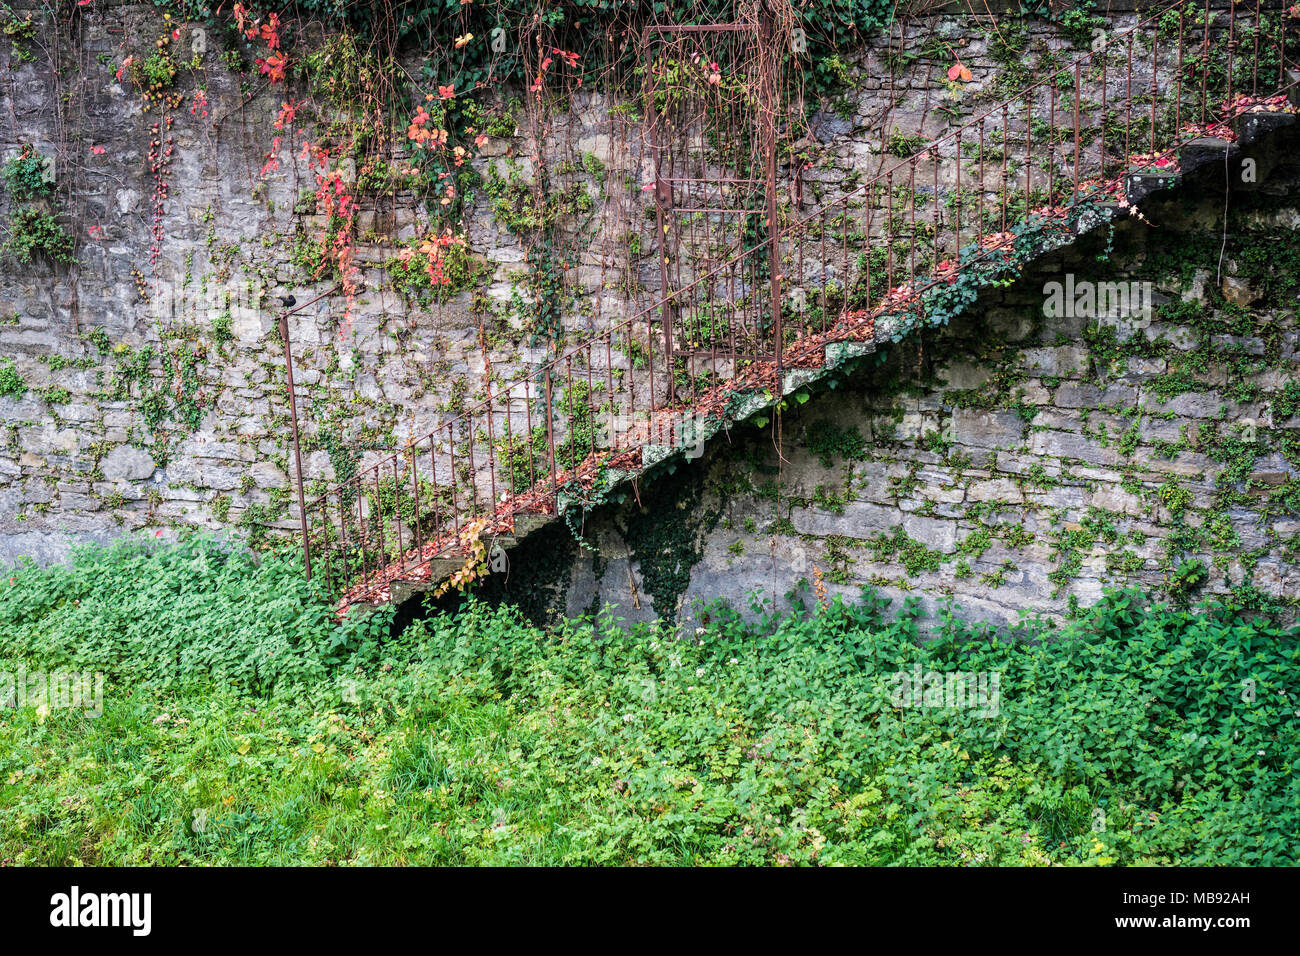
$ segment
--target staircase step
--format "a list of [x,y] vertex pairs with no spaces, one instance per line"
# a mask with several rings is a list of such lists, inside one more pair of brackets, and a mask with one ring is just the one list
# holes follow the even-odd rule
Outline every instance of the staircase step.
[[1186,176],[1208,166],[1217,167],[1221,172],[1226,161],[1231,166],[1241,154],[1241,146],[1220,138],[1203,137],[1188,142],[1179,150],[1179,163],[1181,172]]
[[516,513],[514,517],[514,536],[518,539],[524,538],[540,528],[548,524],[553,520],[553,516],[540,514]]
[[826,372],[824,368],[808,369],[802,368],[788,370],[783,377],[783,396],[791,394],[803,386],[817,379]]
[[835,368],[847,361],[874,353],[876,349],[875,342],[846,341],[829,343],[825,349],[825,366],[827,370]]
[[403,603],[418,594],[432,590],[452,574],[464,567],[466,558],[434,558],[429,561],[429,580],[394,580],[390,585],[391,602],[395,605]]
[[672,456],[679,450],[679,446],[653,443],[647,443],[642,446],[642,469],[648,469]]
[[729,404],[728,414],[735,422],[743,421],[770,404],[771,397],[761,392],[749,392],[747,393],[738,393]]
[[1092,209],[1081,214],[1076,223],[1074,232],[1077,236],[1081,236],[1120,216],[1121,208],[1118,202],[1113,200],[1102,200],[1094,203]]
[[430,581],[437,584],[465,565],[466,557],[459,557],[435,558],[429,562],[430,572]]
[[1150,172],[1130,173],[1125,180],[1125,194],[1130,204],[1137,205],[1155,193],[1171,187],[1177,181],[1178,173],[1171,171],[1148,171]]
[[1248,112],[1237,115],[1233,120],[1233,128],[1237,135],[1239,147],[1246,148],[1252,146],[1261,139],[1271,135],[1282,129],[1296,125],[1297,115],[1293,113],[1271,111],[1269,112]]
[[390,586],[391,603],[395,606],[401,605],[416,595],[429,590],[436,585],[425,582],[394,581]]

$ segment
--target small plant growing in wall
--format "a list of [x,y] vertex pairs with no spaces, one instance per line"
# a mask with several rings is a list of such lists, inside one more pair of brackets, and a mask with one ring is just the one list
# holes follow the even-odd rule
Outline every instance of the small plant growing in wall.
[[2,359],[0,363],[0,396],[17,398],[26,393],[26,385],[11,359]]
[[1198,559],[1184,559],[1168,573],[1168,586],[1171,597],[1183,604],[1208,581],[1209,572],[1204,562]]
[[7,237],[0,248],[23,262],[33,262],[39,255],[60,262],[74,262],[75,242],[59,223],[51,208],[55,185],[49,160],[28,144],[24,144],[17,153],[0,166],[0,176],[12,200],[32,202],[17,208],[7,222]]
[[179,36],[178,31],[163,35],[156,41],[156,48],[146,55],[128,55],[114,74],[118,82],[128,82],[137,89],[144,100],[151,105],[161,104],[174,82],[178,71],[177,62],[171,51],[171,45]]
[[440,235],[431,235],[405,248],[386,264],[394,289],[410,300],[426,303],[431,300],[443,302],[463,290],[473,286],[482,269],[472,257],[464,236],[453,234],[449,230]]
[[49,161],[29,144],[24,144],[18,153],[5,162],[0,169],[0,175],[10,196],[16,200],[28,200],[46,198],[54,192],[54,182],[50,172]]
[[75,261],[73,239],[58,222],[54,215],[34,208],[24,208],[15,212],[8,222],[9,234],[2,248],[24,262],[33,262],[39,255],[58,262],[71,263]]
[[895,127],[888,138],[886,145],[886,152],[901,158],[908,158],[918,153],[928,145],[930,141],[924,136],[917,134],[907,134]]
[[0,5],[0,16],[3,20],[0,24],[0,32],[12,42],[12,59],[13,63],[33,62],[36,58],[29,45],[35,37],[36,27],[32,14],[28,13],[25,18],[21,18],[7,5]]

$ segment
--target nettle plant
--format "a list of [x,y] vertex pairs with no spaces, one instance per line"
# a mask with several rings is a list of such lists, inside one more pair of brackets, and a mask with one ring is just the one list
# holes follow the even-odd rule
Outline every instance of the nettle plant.
[[[254,556],[228,542],[195,537],[160,547],[148,538],[78,551],[67,565],[21,564],[0,575],[0,669],[101,671],[107,688],[102,720],[65,709],[13,708],[0,728],[0,775],[22,783],[0,788],[0,851],[22,863],[153,861],[228,863],[331,861],[623,864],[996,865],[1295,865],[1300,811],[1295,629],[1209,603],[1189,611],[1116,591],[1062,623],[1024,616],[1016,640],[942,602],[928,636],[915,598],[897,607],[868,589],[853,603],[801,585],[782,615],[756,597],[748,615],[721,604],[699,608],[688,638],[670,621],[624,628],[611,608],[540,630],[516,609],[469,599],[454,613],[433,613],[394,636],[391,610],[337,620],[329,596],[304,577],[293,549]],[[102,757],[125,738],[151,741],[154,816],[121,813],[140,790],[138,763]],[[206,842],[188,828],[157,823],[186,818],[196,803],[222,807]],[[31,753],[51,750],[71,755],[48,773],[31,776]],[[321,801],[320,793],[347,787],[383,794],[384,799]],[[662,551],[682,528],[674,521],[645,545]],[[238,750],[238,762],[206,758],[214,750]]]

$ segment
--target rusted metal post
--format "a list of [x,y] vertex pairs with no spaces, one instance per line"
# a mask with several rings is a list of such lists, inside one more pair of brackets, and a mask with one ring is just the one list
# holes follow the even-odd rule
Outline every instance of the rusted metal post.
[[783,387],[783,341],[780,260],[780,238],[777,201],[777,164],[775,130],[775,115],[778,92],[780,54],[775,47],[774,26],[771,13],[764,7],[760,12],[760,32],[759,55],[764,58],[765,74],[761,80],[760,124],[765,160],[765,183],[769,254],[771,309],[776,375],[776,400],[779,404]]
[[[668,251],[669,218],[671,214],[673,199],[671,183],[664,179],[662,167],[662,151],[659,140],[659,119],[656,113],[657,86],[654,65],[655,44],[647,31],[645,38],[646,49],[647,123],[655,179],[656,239],[655,246],[658,250],[660,281],[660,323],[663,330],[666,369],[667,401],[671,402],[674,377],[672,369],[674,337],[673,306],[670,301],[670,285]],[[653,340],[650,344],[649,361],[653,366]],[[665,112],[669,108],[670,98],[665,96]]]
[[288,312],[282,312],[279,318],[279,329],[284,348],[295,463],[296,488],[300,512],[300,522],[304,555],[306,576],[309,581],[312,575],[307,516],[305,503],[299,435],[299,430],[293,374],[292,355],[288,327]]

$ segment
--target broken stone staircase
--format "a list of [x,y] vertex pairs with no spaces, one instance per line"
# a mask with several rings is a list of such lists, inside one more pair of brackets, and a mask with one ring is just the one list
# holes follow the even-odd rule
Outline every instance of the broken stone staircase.
[[[1288,148],[1300,114],[1278,111],[1254,111],[1238,114],[1231,123],[1235,139],[1206,137],[1190,140],[1177,150],[1178,163],[1166,169],[1141,169],[1125,174],[1121,183],[1125,201],[1098,202],[1094,214],[1080,218],[1072,232],[1044,239],[1038,248],[1038,257],[1072,243],[1081,236],[1126,213],[1125,205],[1136,207],[1187,179],[1211,182],[1219,169],[1241,170],[1243,160],[1255,160],[1260,183],[1275,167],[1292,163]],[[869,338],[826,342],[819,363],[805,361],[783,373],[778,394],[776,389],[735,390],[729,394],[724,414],[705,419],[687,443],[640,445],[639,461],[628,464],[626,451],[617,456],[623,467],[608,467],[604,474],[606,488],[614,488],[645,476],[658,467],[681,457],[716,435],[777,406],[785,398],[901,338],[911,328],[894,318],[876,318]],[[417,579],[396,578],[369,593],[354,594],[339,609],[374,607],[387,601],[398,605],[436,587],[465,565],[465,555],[451,554],[430,559]],[[515,512],[507,532],[484,538],[489,550],[509,551],[538,530],[564,518],[566,511],[588,507],[586,499],[561,487],[553,498],[554,510],[547,513]],[[788,350],[798,351],[801,343],[796,341]]]

